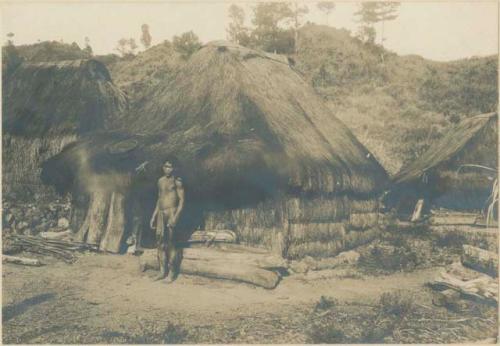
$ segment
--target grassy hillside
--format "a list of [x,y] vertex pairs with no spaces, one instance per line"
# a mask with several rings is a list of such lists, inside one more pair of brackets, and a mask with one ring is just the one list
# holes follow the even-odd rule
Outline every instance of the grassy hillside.
[[317,25],[309,24],[300,31],[300,50],[296,58],[298,68],[329,104],[333,112],[349,126],[357,136],[375,155],[390,173],[396,173],[403,164],[416,158],[453,123],[464,117],[495,110],[497,101],[497,57],[475,58],[446,63],[426,60],[418,56],[399,56],[378,46],[367,45],[352,37],[348,31]]
[[[299,37],[299,53],[293,57],[296,63],[295,68],[323,97],[336,116],[344,121],[364,144],[368,147],[390,173],[396,173],[403,164],[414,159],[423,153],[433,141],[439,138],[450,125],[464,117],[495,110],[497,102],[497,56],[466,59],[447,63],[430,61],[418,56],[399,56],[378,46],[364,44],[351,36],[350,32],[322,25],[308,24],[301,29]],[[174,50],[170,42],[166,41],[135,56],[121,58],[114,54],[94,57],[107,65],[114,82],[129,95],[133,110],[140,111],[145,99],[155,90],[160,80],[173,77],[184,62],[180,55]],[[45,42],[29,46],[17,46],[19,54],[27,61],[38,61],[75,59],[88,57],[87,53],[75,45],[62,44],[57,42]]]
[[169,41],[165,41],[162,43],[154,46],[144,52],[142,52],[135,56],[120,59],[117,55],[97,56],[96,59],[104,63],[108,68],[115,84],[125,91],[132,101],[132,105],[133,109],[140,109],[146,97],[155,89],[159,81],[173,77],[183,61],[179,53],[176,52]]
[[16,47],[18,54],[27,61],[36,62],[43,62],[61,60],[67,60],[84,59],[90,57],[89,53],[83,50],[75,43],[67,44],[55,41],[47,41],[29,45],[21,45]]

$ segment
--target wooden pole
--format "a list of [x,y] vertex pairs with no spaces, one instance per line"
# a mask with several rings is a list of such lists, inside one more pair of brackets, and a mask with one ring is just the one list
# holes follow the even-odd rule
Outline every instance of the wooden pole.
[[412,216],[410,221],[413,222],[417,222],[419,219],[420,221],[422,211],[424,204],[424,199],[419,199],[416,205]]

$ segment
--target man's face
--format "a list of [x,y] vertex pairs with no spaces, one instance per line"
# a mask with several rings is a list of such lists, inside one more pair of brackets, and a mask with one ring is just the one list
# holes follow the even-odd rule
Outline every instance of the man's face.
[[163,171],[165,175],[170,176],[172,174],[173,170],[173,166],[171,162],[167,161],[166,161],[163,166]]

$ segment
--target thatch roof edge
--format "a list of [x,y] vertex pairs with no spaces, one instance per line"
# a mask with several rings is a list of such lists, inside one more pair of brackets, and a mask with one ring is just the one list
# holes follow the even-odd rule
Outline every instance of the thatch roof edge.
[[399,173],[394,176],[393,181],[394,184],[406,184],[420,178],[426,172],[450,160],[462,151],[476,136],[484,128],[492,121],[498,121],[498,116],[497,112],[492,112],[474,116],[463,121],[450,129],[441,139],[436,142],[419,158],[401,169]]

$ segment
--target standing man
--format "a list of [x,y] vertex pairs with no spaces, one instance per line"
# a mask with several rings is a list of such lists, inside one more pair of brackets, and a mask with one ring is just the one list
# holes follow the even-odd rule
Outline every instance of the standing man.
[[160,280],[168,276],[167,282],[172,282],[178,273],[174,273],[177,258],[177,254],[175,234],[175,228],[184,207],[184,189],[182,184],[182,180],[174,175],[174,164],[176,160],[172,158],[166,160],[162,167],[164,175],[158,181],[158,200],[153,214],[150,221],[150,227],[156,230],[156,235],[158,250],[158,257],[160,268],[160,273],[154,280]]

